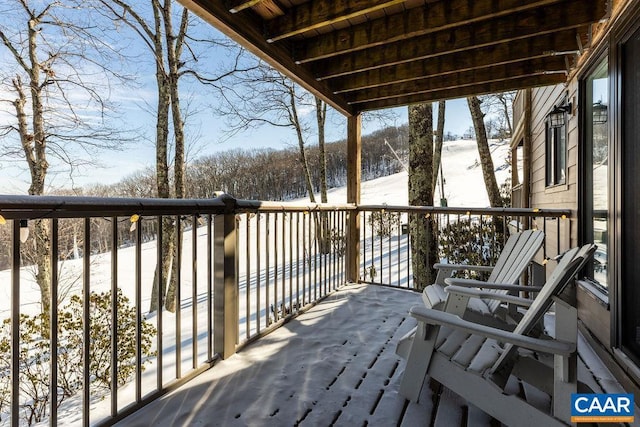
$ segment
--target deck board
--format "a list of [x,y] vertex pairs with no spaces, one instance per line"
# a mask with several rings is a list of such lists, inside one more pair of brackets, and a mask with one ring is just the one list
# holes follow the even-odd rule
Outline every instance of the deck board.
[[[422,303],[419,294],[410,291],[363,285],[349,285],[330,296],[317,306],[252,344],[176,390],[162,397],[118,423],[124,426],[219,426],[347,426],[410,426],[435,424],[445,426],[460,425],[487,426],[499,424],[455,394],[431,381],[425,382],[419,403],[409,403],[397,393],[405,362],[394,353],[399,339],[416,324],[407,313],[410,306]],[[524,390],[540,403],[545,397],[516,383],[510,385],[516,393]],[[601,365],[592,369],[600,383],[610,381],[611,377]],[[587,353],[583,361],[595,363],[593,353]]]

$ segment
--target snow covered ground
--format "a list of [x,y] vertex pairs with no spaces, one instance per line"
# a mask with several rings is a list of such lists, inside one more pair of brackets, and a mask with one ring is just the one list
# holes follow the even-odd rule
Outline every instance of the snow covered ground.
[[[207,357],[207,302],[206,227],[198,227],[197,232],[197,283],[194,291],[192,273],[192,231],[185,231],[183,246],[183,266],[181,292],[180,329],[175,314],[163,312],[163,359],[162,374],[165,385],[175,377],[177,365],[181,367],[183,373],[189,371],[193,362],[191,358],[193,344],[197,343],[197,365],[205,361]],[[449,206],[484,207],[489,205],[485,189],[475,141],[462,140],[444,143],[442,160],[445,192]],[[407,176],[404,172],[362,183],[362,204],[407,205]],[[246,314],[246,276],[255,277],[257,253],[262,251],[263,247],[246,248],[242,246],[246,240],[246,216],[241,216],[239,225],[241,246],[239,251],[240,281],[241,285],[240,296],[241,340],[244,333],[244,321]],[[131,301],[135,303],[135,246],[118,250],[118,285]],[[157,253],[155,241],[142,244],[142,298],[139,303],[144,311],[148,308]],[[91,257],[91,291],[106,292],[111,288],[111,256],[107,253]],[[33,315],[39,311],[39,293],[30,268],[23,268],[21,272],[21,312]],[[60,267],[61,283],[68,295],[81,293],[82,258],[61,263]],[[511,175],[507,163],[509,143],[492,141],[491,146],[498,183],[502,182]],[[11,271],[1,271],[0,276],[0,317],[9,318],[11,295]],[[79,396],[68,400],[60,410],[60,425],[75,425],[82,419],[78,406],[81,402]],[[109,414],[110,396],[96,395],[90,406],[92,422],[96,422]],[[155,390],[158,366],[155,362],[150,364],[143,374],[142,382],[143,396]],[[257,288],[250,283],[250,311],[253,315],[250,331],[255,332],[255,313],[259,311],[266,320],[267,309],[255,307]],[[131,384],[118,391],[118,407],[122,408],[135,400],[135,390]],[[346,187],[330,190],[328,202],[341,203],[346,201]],[[286,265],[290,262],[290,248],[283,246],[279,263]],[[398,268],[388,274],[405,281],[408,270]],[[256,218],[249,229],[250,241],[256,240]],[[176,360],[176,346],[182,346],[181,361]],[[192,330],[193,317],[197,318],[195,336]],[[285,227],[283,245],[290,240]],[[265,232],[264,222],[265,218],[261,217],[261,233]],[[149,318],[153,323],[157,323],[157,315]],[[398,240],[389,244],[402,245],[402,241]],[[394,264],[401,265],[401,259],[394,259]],[[192,296],[195,292],[197,301],[194,306]],[[308,272],[307,280],[311,283],[312,277]],[[266,242],[268,237],[263,236],[261,241]],[[441,196],[437,192],[436,201]],[[277,271],[277,266],[270,274]]]

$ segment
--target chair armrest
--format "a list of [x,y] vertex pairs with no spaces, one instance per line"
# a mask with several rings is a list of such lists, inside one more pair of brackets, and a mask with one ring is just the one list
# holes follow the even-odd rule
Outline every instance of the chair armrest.
[[411,316],[422,322],[432,325],[441,325],[465,331],[473,334],[495,339],[501,342],[510,343],[516,346],[540,352],[565,356],[569,356],[576,351],[576,345],[565,341],[544,339],[535,338],[472,322],[462,319],[458,316],[437,310],[431,309],[421,306],[413,306],[410,310]]
[[490,272],[495,268],[492,266],[487,266],[464,264],[458,264],[440,263],[436,263],[432,266],[437,270],[441,269],[446,270],[468,270],[479,271]]
[[537,286],[525,286],[512,284],[488,282],[473,279],[455,278],[445,278],[445,284],[458,286],[462,287],[500,290],[519,291],[539,292],[542,288]]
[[522,298],[506,294],[500,294],[495,292],[485,291],[475,288],[469,288],[451,285],[444,288],[445,292],[458,295],[465,296],[472,298],[491,299],[507,303],[526,307],[530,307],[533,301],[532,299]]

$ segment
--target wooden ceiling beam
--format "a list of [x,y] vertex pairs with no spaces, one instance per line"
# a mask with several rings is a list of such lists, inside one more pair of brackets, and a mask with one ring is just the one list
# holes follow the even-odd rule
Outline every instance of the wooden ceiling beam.
[[304,63],[412,38],[445,30],[452,30],[492,19],[491,25],[501,25],[508,21],[517,20],[526,23],[565,15],[581,9],[584,13],[588,8],[589,22],[595,22],[605,14],[605,0],[596,0],[586,8],[583,0],[541,0],[524,2],[520,0],[447,0],[408,10],[403,12],[308,39],[298,44],[295,58],[297,62]]
[[420,94],[410,95],[358,104],[357,111],[361,112],[408,105],[418,103],[460,98],[491,93],[498,93],[526,88],[560,84],[566,82],[566,76],[562,74],[548,74],[515,78],[514,79],[463,87],[433,91]]
[[480,48],[469,52],[459,52],[442,56],[436,61],[428,59],[381,68],[364,72],[347,75],[331,81],[331,86],[335,93],[341,93],[416,80],[431,76],[467,71],[473,69],[495,65],[502,65],[529,59],[549,57],[553,54],[548,51],[565,52],[577,49],[576,36],[579,33],[575,30],[569,30],[561,32],[543,35]]
[[263,1],[265,0],[237,0],[230,2],[231,6],[229,10],[232,13],[237,13],[241,11],[252,7],[257,5]]
[[318,0],[305,3],[288,10],[284,16],[267,22],[267,41],[273,42],[350,19],[394,5],[404,3],[405,0],[346,0],[342,1],[328,0]]
[[292,60],[290,47],[286,43],[271,44],[267,43],[262,32],[262,21],[250,14],[231,14],[224,0],[179,0],[185,6],[226,35],[291,79],[302,86],[313,94],[318,96],[342,114],[349,116],[354,114],[354,109],[346,103],[342,97],[335,95],[325,82],[319,82],[308,68],[299,66]]
[[451,74],[432,76],[427,76],[419,80],[377,87],[347,94],[345,98],[349,104],[359,104],[386,99],[444,90],[489,84],[521,77],[531,77],[547,73],[562,74],[566,79],[566,68],[564,55],[545,58],[539,58],[498,66],[492,66]]
[[408,40],[388,44],[327,59],[313,64],[313,71],[319,79],[331,78],[397,64],[483,47],[584,26],[591,23],[598,14],[587,8],[580,2],[570,1],[571,5],[581,4],[579,7],[558,10],[557,14],[551,16],[526,12],[515,17],[503,17],[425,35]]

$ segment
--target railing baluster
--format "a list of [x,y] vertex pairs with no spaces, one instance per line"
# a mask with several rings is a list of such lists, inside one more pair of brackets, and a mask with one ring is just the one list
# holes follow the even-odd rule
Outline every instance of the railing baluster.
[[[90,297],[91,237],[91,218],[84,218],[83,267],[83,287],[82,289],[83,295],[82,299],[83,303],[83,320],[82,324],[83,330],[83,399],[82,403],[83,409],[83,426],[88,427],[90,424],[90,415],[89,411],[90,397],[90,323]],[[139,347],[137,353],[140,354]],[[139,391],[138,384],[136,390]]]
[[278,308],[279,304],[278,281],[279,277],[278,272],[279,264],[278,241],[278,220],[279,214],[275,212],[274,217],[274,222],[273,226],[274,230],[273,242],[274,258],[274,274],[273,285],[274,295],[272,307],[273,314],[275,323],[279,320],[279,310]]
[[157,361],[156,382],[157,392],[163,389],[163,321],[163,291],[162,293],[164,279],[163,274],[163,250],[162,252],[163,243],[164,217],[160,214],[157,218],[158,225],[157,246],[157,271],[156,275],[157,279],[157,287],[158,291],[157,296],[157,314],[156,318],[157,322]]
[[282,265],[281,263],[282,270],[281,287],[282,299],[282,303],[280,304],[282,318],[286,317],[286,227],[285,225],[287,217],[287,214],[283,212],[282,214],[282,221],[281,225],[282,231],[281,243],[282,257]]
[[[176,379],[182,378],[182,339],[181,335],[182,329],[181,306],[181,283],[182,235],[181,218],[178,214],[174,219],[175,223],[175,256],[177,259],[172,260],[172,263],[176,264],[176,271],[172,271],[171,278],[168,284],[168,288],[175,277],[175,294],[173,294],[175,310],[175,347],[176,351],[175,358],[175,375]],[[167,298],[171,297],[167,293]],[[167,300],[169,305],[171,302]]]
[[294,214],[290,212],[289,217],[289,310],[290,314],[293,314],[293,265],[294,261],[293,254],[293,222]]
[[250,299],[251,288],[250,284],[251,280],[251,269],[250,265],[251,259],[251,247],[250,242],[251,238],[250,231],[250,227],[251,215],[247,213],[245,216],[246,225],[245,223],[245,236],[246,252],[245,275],[245,288],[246,292],[245,311],[245,317],[246,339],[249,339],[251,335],[250,332],[251,306],[251,297]]
[[213,343],[214,339],[213,334],[213,297],[212,299],[213,291],[213,240],[212,219],[212,215],[208,213],[207,218],[207,293],[207,305],[208,309],[207,318],[207,332],[208,340],[207,344],[208,346],[207,351],[208,361],[213,360]]
[[136,329],[135,333],[136,349],[136,402],[140,402],[142,399],[141,385],[142,375],[142,312],[141,308],[142,302],[142,265],[141,258],[143,218],[138,218],[136,229],[135,265],[135,293]]
[[256,233],[257,237],[256,246],[256,332],[259,334],[261,331],[260,323],[261,313],[260,304],[261,300],[260,296],[261,290],[261,251],[261,215],[259,212],[256,216]]
[[49,331],[50,335],[50,409],[49,423],[52,427],[57,425],[58,411],[58,334],[58,259],[59,255],[58,250],[58,218],[53,218],[50,223],[51,225],[51,237],[50,258],[51,266],[50,313]]
[[270,250],[269,252],[270,244],[270,214],[266,212],[265,217],[265,225],[266,229],[265,246],[265,262],[266,266],[265,301],[265,325],[266,327],[270,326],[271,322],[270,317],[270,292],[269,288],[271,275],[270,272]]
[[118,297],[117,293],[118,289],[118,271],[117,267],[118,261],[118,217],[112,217],[111,256],[111,347],[111,366],[110,370],[111,394],[111,416],[114,417],[118,414],[118,349],[117,343],[118,333]]
[[307,265],[307,230],[308,216],[309,218],[308,212],[304,211],[302,221],[303,221],[302,226],[303,231],[302,240],[303,241],[302,252],[303,259],[302,260],[303,271],[302,276],[303,281],[302,288],[303,295],[302,302],[302,306],[306,305],[307,301]]
[[296,259],[295,257],[296,263],[296,304],[297,308],[296,311],[299,311],[301,306],[300,303],[300,213],[296,211],[295,217],[296,215]]
[[198,271],[197,267],[198,261],[198,252],[197,248],[198,240],[198,222],[199,216],[194,214],[192,217],[192,369],[196,369],[198,366],[198,318],[197,314],[198,312],[197,308],[198,304],[198,286],[197,275]]
[[18,427],[19,423],[20,401],[20,365],[19,361],[20,353],[20,269],[21,265],[20,238],[20,224],[18,219],[14,219],[13,224],[12,247],[12,260],[11,325],[11,407],[11,423],[12,427]]

